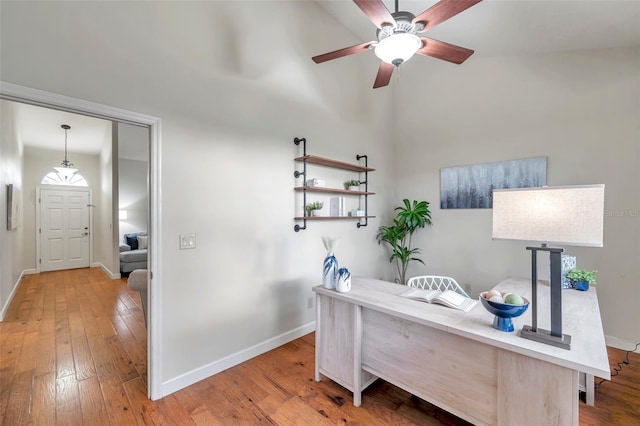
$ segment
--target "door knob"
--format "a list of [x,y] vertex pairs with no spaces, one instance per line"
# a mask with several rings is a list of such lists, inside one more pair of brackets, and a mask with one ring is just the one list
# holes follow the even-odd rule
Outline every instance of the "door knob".
[[82,234],[85,236],[88,236],[89,234],[90,233],[86,232]]

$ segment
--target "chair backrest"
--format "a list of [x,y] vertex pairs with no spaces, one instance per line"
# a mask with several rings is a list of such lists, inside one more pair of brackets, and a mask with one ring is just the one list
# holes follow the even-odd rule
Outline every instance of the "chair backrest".
[[426,275],[428,276],[419,276],[410,278],[407,282],[407,286],[425,289],[432,289],[440,291],[449,290],[453,290],[466,297],[470,297],[453,278],[442,276]]

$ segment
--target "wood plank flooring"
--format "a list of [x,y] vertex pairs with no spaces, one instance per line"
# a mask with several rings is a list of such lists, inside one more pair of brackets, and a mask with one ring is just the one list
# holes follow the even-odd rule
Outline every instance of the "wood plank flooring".
[[[347,424],[378,425],[462,425],[467,423],[383,381],[379,380],[364,392],[361,408],[353,407],[351,393],[325,378],[319,384],[313,380],[314,337],[312,333],[244,363],[154,402],[147,400],[146,332],[139,296],[127,288],[125,279],[112,281],[98,268],[43,273],[25,277],[0,328],[0,425],[257,425],[324,425]],[[580,402],[580,425],[640,425],[640,354],[632,353],[618,375],[597,388],[595,408]],[[612,368],[625,359],[625,352],[608,347]]]

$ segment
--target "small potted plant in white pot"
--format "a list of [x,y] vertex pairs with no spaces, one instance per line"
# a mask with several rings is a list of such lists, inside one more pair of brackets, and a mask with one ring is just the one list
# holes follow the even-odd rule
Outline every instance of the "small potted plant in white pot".
[[589,285],[595,285],[596,281],[595,277],[597,272],[596,270],[591,270],[573,269],[568,272],[566,276],[571,280],[573,286],[576,290],[585,291],[589,289]]
[[344,182],[344,185],[345,189],[349,190],[353,190],[356,191],[360,189],[360,181],[355,179],[351,179]]
[[323,202],[315,201],[314,202],[308,203],[305,208],[308,212],[308,216],[319,216],[319,211],[323,208],[324,204]]

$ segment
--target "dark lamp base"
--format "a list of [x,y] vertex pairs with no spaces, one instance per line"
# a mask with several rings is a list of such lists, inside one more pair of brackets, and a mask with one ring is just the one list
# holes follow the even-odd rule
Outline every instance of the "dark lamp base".
[[527,339],[550,345],[558,347],[565,349],[570,350],[571,340],[571,336],[566,334],[562,334],[562,336],[553,336],[550,331],[538,328],[537,331],[534,331],[531,326],[525,325],[521,331],[521,337]]

